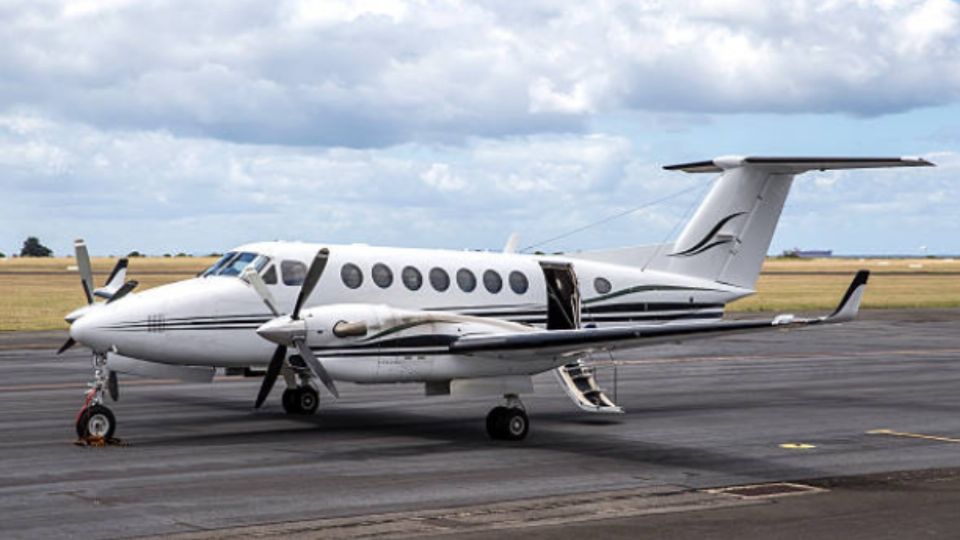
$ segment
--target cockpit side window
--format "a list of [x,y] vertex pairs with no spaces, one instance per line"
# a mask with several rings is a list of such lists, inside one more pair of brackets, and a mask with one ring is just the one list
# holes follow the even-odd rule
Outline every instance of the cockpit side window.
[[257,254],[248,252],[242,252],[225,264],[217,273],[217,275],[226,276],[238,276],[242,270],[257,258]]
[[265,271],[262,275],[263,282],[269,285],[276,285],[278,281],[276,267],[276,265],[270,265],[266,272]]
[[252,266],[257,272],[261,272],[270,262],[270,258],[266,256],[251,252],[228,252],[212,266],[206,270],[201,275],[202,277],[213,276],[239,276],[244,269],[248,266]]
[[215,275],[224,265],[238,254],[235,252],[227,252],[220,258],[211,266],[203,272],[202,272],[201,276],[204,277],[211,275]]
[[299,261],[285,260],[281,262],[281,272],[284,284],[290,286],[298,286],[303,284],[307,273],[307,266],[303,263]]

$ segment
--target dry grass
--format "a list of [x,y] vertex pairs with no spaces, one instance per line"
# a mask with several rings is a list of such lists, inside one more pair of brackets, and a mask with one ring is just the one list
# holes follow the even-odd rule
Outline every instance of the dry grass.
[[[0,259],[0,331],[65,329],[64,315],[86,303],[76,269],[67,270],[75,264],[74,258],[18,258],[14,259]],[[138,258],[129,260],[128,279],[136,279],[140,284],[137,291],[191,277],[211,264],[216,259],[210,258]],[[117,259],[94,258],[92,262],[95,286],[102,286]]]
[[[729,308],[734,311],[781,311],[826,310],[832,309],[857,269],[866,268],[874,272],[863,305],[868,308],[960,307],[960,262],[942,259],[890,260],[863,260],[841,259],[805,260],[771,259],[766,262],[758,286],[758,294],[732,304]],[[63,329],[67,327],[62,316],[85,303],[76,271],[67,269],[75,264],[72,258],[14,259],[0,259],[0,331]],[[140,282],[139,290],[191,277],[214,262],[213,258],[137,258],[130,261],[129,278]],[[102,285],[116,259],[94,258],[93,263],[96,285]]]
[[960,261],[952,259],[784,259],[776,258],[766,260],[757,287],[757,294],[731,304],[730,311],[785,311],[828,310],[834,308],[857,270],[866,268],[872,273],[863,304],[864,308],[937,308],[960,307]]
[[848,272],[852,273],[860,269],[867,269],[874,273],[906,272],[913,273],[960,273],[960,260],[950,258],[936,259],[836,259],[812,259],[772,258],[765,261],[763,269],[764,273],[789,272]]

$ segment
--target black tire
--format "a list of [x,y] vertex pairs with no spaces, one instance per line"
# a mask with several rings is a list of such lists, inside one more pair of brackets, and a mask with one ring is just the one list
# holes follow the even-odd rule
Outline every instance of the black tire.
[[112,439],[116,428],[116,421],[115,417],[110,409],[102,405],[97,404],[86,408],[82,411],[77,420],[76,429],[78,436],[83,439],[94,438],[99,438],[105,440]]
[[529,420],[526,414],[522,409],[516,408],[511,408],[501,416],[500,421],[501,438],[505,440],[516,441],[522,440],[527,436],[529,429]]
[[495,440],[504,438],[502,436],[503,427],[501,427],[503,423],[502,419],[508,410],[506,407],[499,406],[492,409],[488,414],[486,420],[486,429],[489,437]]
[[282,401],[284,409],[287,414],[298,415],[312,415],[317,411],[319,404],[319,394],[313,387],[306,386],[304,387],[295,388],[285,390],[282,397]]
[[288,388],[283,391],[282,397],[282,404],[284,411],[288,414],[297,414],[295,407],[293,396],[297,389],[292,388]]
[[319,404],[319,393],[313,388],[309,386],[305,386],[298,389],[298,390],[294,395],[294,400],[299,414],[304,415],[313,415],[317,411]]

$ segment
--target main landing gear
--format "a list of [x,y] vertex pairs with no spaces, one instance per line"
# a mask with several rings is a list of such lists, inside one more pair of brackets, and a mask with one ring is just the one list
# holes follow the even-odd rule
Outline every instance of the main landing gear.
[[79,438],[85,442],[98,441],[108,441],[113,438],[117,423],[115,417],[110,409],[103,404],[104,389],[108,389],[114,400],[118,397],[116,374],[110,373],[106,366],[106,354],[93,354],[94,378],[86,395],[84,404],[76,418],[76,431]]
[[281,372],[287,386],[282,395],[282,404],[286,413],[292,415],[312,415],[317,411],[319,404],[319,393],[314,384],[314,380],[306,364],[299,355],[293,355],[288,358],[287,364],[282,368]]
[[298,387],[288,388],[282,393],[282,403],[286,414],[305,415],[311,415],[315,413],[319,405],[319,394],[317,390],[311,386],[307,385]]
[[488,435],[493,439],[515,441],[524,440],[529,430],[529,420],[524,407],[518,396],[514,395],[505,395],[506,405],[493,408],[489,413],[486,420],[486,427]]

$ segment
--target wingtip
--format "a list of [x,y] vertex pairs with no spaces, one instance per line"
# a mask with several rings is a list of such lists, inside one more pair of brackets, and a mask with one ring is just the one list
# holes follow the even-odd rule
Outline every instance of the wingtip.
[[901,161],[912,166],[927,167],[936,167],[936,164],[924,158],[916,156],[905,156],[900,158]]
[[861,269],[856,274],[847,289],[843,297],[834,312],[826,318],[829,322],[842,322],[853,320],[858,315],[865,288],[869,280],[870,270]]

